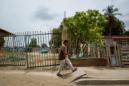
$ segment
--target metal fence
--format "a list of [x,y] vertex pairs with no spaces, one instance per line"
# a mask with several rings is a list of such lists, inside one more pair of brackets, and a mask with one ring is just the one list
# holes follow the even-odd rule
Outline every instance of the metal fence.
[[58,49],[61,44],[61,34],[57,33],[52,33],[50,32],[46,33],[40,32],[34,31],[36,32],[30,32],[16,33],[12,35],[12,34],[8,36],[4,37],[0,37],[2,39],[4,39],[4,44],[3,46],[1,41],[0,54],[0,65],[5,66],[5,65],[22,66],[26,66],[28,68],[33,67],[50,66],[54,66],[58,65],[58,59],[57,61],[58,55]]
[[[0,67],[1,65],[4,66],[23,66],[28,68],[39,67],[50,67],[55,66],[59,64],[58,59],[59,48],[60,48],[62,40],[61,38],[61,34],[60,33],[56,33],[48,32],[46,33],[42,32],[37,31],[33,32],[21,32],[13,34],[11,34],[5,37],[0,37]],[[79,50],[76,46],[76,43],[72,42],[69,38],[70,45],[69,46],[69,51],[71,54],[70,58],[73,59],[78,59],[93,58],[97,58],[97,48],[95,44],[88,44],[88,45],[85,50],[82,50],[80,47]],[[101,53],[104,54],[105,56],[105,53]],[[104,51],[104,50],[105,49],[101,50]]]

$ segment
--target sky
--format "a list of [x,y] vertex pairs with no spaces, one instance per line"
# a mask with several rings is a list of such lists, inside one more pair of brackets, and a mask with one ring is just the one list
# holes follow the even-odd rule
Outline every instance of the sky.
[[117,17],[125,23],[125,26],[126,30],[129,30],[129,0],[0,0],[0,28],[4,29],[11,32],[16,32],[35,31],[41,31],[46,32],[50,31],[54,28],[58,27],[60,24],[60,23],[64,17],[64,11],[66,11],[66,16],[72,16],[78,11],[84,11],[90,9],[96,9],[103,13],[103,11],[102,10],[106,8],[109,5],[114,5],[114,7],[119,9],[119,13],[122,13],[122,15]]

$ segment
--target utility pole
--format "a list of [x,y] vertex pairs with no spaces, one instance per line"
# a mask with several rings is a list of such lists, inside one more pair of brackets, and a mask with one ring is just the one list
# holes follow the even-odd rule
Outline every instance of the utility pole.
[[67,26],[65,24],[66,15],[66,11],[64,11],[64,15],[63,24],[62,37],[62,43],[64,40],[68,40],[67,33]]

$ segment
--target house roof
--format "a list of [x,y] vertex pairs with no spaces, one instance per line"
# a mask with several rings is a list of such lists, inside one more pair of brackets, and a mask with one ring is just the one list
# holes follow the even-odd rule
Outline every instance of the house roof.
[[9,36],[10,35],[14,35],[14,34],[5,30],[0,28],[0,37]]

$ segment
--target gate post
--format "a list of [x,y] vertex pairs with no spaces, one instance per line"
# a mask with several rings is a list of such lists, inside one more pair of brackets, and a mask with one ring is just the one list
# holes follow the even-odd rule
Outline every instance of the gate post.
[[26,59],[26,67],[29,68],[28,58],[27,49],[27,40],[26,36],[27,38],[27,33],[25,31],[25,37],[24,35],[25,43],[25,47]]

